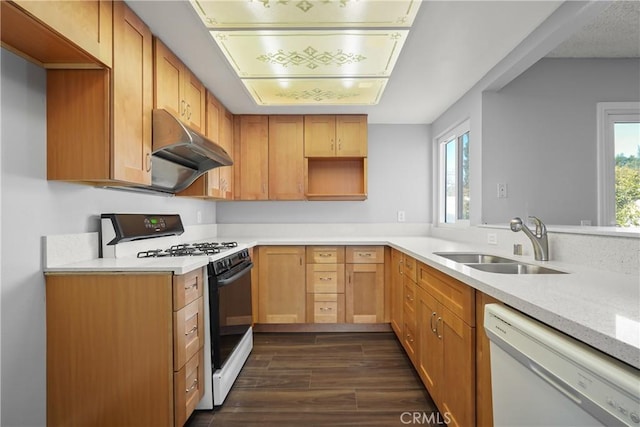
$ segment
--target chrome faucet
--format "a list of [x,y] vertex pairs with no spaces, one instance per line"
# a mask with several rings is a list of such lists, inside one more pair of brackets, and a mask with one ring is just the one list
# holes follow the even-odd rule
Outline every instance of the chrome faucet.
[[535,233],[530,230],[522,221],[521,218],[517,217],[513,218],[510,222],[510,227],[512,231],[517,232],[522,230],[529,238],[533,245],[535,260],[542,261],[549,261],[549,256],[548,243],[546,226],[541,220],[533,216],[528,217],[535,223]]

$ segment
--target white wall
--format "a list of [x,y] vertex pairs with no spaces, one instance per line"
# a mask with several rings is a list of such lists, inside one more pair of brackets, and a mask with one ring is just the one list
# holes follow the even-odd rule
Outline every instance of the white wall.
[[217,202],[217,220],[219,224],[244,223],[390,223],[397,221],[397,210],[405,210],[407,223],[431,223],[431,176],[430,125],[383,125],[379,124],[368,126],[368,196],[367,201],[347,202],[293,201],[239,202]]
[[[536,215],[548,224],[579,225],[582,219],[591,220],[593,224],[597,224],[597,186],[596,103],[604,101],[640,101],[640,59],[542,59],[498,92],[483,93],[482,112],[483,151],[482,166],[483,221],[490,223],[506,223],[514,216]],[[497,183],[506,183],[508,187],[508,199],[498,199],[496,193]]]
[[196,211],[201,210],[204,223],[215,223],[215,203],[186,199],[157,196],[93,188],[79,185],[46,181],[46,71],[2,49],[0,81],[1,93],[1,164],[0,171],[1,195],[1,286],[0,290],[1,338],[1,405],[2,409],[0,426],[45,426],[45,287],[41,264],[41,236],[48,235],[98,231],[98,215],[106,211],[180,213],[186,226],[196,224]]

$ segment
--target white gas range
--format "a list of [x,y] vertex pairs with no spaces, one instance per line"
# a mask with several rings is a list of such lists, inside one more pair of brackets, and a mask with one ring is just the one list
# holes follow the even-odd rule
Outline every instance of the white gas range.
[[[204,369],[206,381],[204,386],[205,396],[195,409],[211,409],[222,404],[253,348],[251,298],[251,269],[253,265],[247,247],[233,242],[219,242],[205,241],[185,242],[175,238],[183,234],[184,230],[180,216],[173,214],[101,214],[101,243],[102,257],[107,258],[127,257],[169,259],[177,257],[207,257],[207,284],[204,288],[205,308],[205,338],[204,347],[206,364]],[[172,243],[167,247],[158,249],[159,244],[168,242]]]

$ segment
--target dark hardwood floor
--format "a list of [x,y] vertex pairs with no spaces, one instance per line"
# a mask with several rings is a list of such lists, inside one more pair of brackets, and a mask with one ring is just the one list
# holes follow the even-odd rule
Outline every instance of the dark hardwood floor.
[[391,332],[378,333],[255,333],[253,352],[222,407],[215,411],[196,411],[185,426],[191,427],[230,426],[383,426],[428,425],[427,420],[436,421],[440,419],[434,404],[421,382],[400,344]]

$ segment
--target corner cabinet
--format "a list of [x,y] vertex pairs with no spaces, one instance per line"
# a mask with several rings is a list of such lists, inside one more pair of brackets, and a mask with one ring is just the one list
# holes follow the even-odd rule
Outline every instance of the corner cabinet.
[[203,303],[204,269],[199,269],[184,275],[164,273],[47,274],[46,280],[47,362],[47,425],[63,426],[80,425],[132,425],[183,426],[204,393],[204,330]]
[[147,185],[151,183],[151,111],[153,102],[152,36],[149,28],[122,2],[118,1],[113,3],[113,69],[47,70],[47,179],[71,181],[96,185]]

